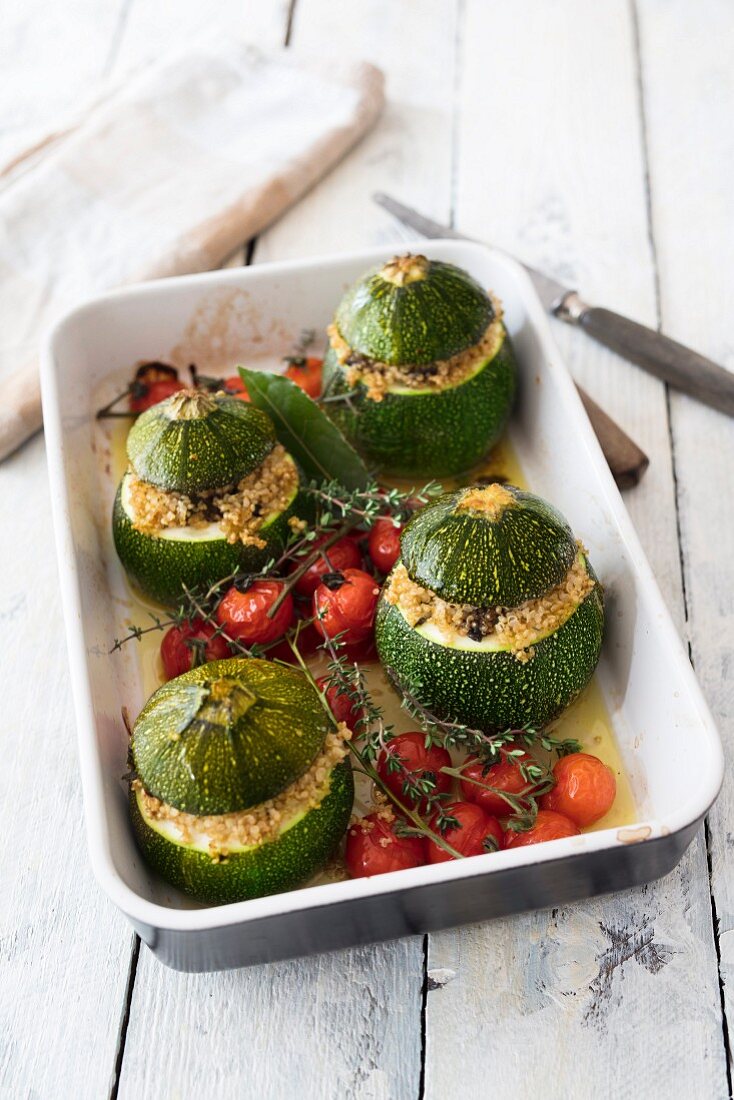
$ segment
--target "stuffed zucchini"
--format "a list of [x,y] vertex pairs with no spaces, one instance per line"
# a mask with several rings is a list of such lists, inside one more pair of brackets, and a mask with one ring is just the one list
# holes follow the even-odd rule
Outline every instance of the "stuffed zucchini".
[[216,903],[243,900],[297,887],[318,872],[333,854],[348,824],[353,802],[353,784],[344,726],[334,727],[321,704],[317,692],[299,670],[257,659],[236,658],[204,664],[167,683],[155,692],[135,723],[131,744],[133,775],[130,791],[130,813],[137,842],[150,865],[172,884],[202,901]]
[[116,551],[133,584],[160,603],[176,603],[184,588],[200,588],[236,571],[256,571],[283,548],[291,527],[310,517],[309,503],[300,491],[300,474],[292,458],[277,441],[268,415],[246,403],[222,394],[213,396],[198,390],[183,390],[143,413],[131,428],[127,443],[129,466],[118,489],[113,510],[113,532]]
[[328,331],[329,343],[324,365],[325,409],[367,460],[386,475],[437,477],[459,473],[473,467],[500,437],[510,412],[515,389],[515,363],[499,305],[468,274],[453,265],[418,255],[397,257],[359,280],[344,296]]
[[417,696],[435,715],[487,731],[544,726],[562,712],[589,682],[599,658],[603,629],[602,589],[583,549],[560,514],[540,498],[509,486],[490,485],[446,494],[419,512],[407,525],[401,538],[401,557],[384,586],[377,613],[376,640],[381,661],[397,684]]

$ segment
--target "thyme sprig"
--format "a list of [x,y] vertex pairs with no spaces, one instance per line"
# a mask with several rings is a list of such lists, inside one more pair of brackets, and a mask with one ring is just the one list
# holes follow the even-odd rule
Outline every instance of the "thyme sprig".
[[406,491],[395,488],[382,489],[375,481],[363,489],[348,491],[337,481],[312,481],[304,491],[319,503],[321,510],[319,524],[327,526],[334,522],[334,516],[338,522],[351,521],[352,525],[369,528],[382,516],[388,516],[398,524],[406,521],[416,508],[427,503],[443,490],[438,482],[429,482],[421,488],[414,488]]
[[[382,793],[389,804],[394,804],[403,816],[413,823],[415,833],[429,838],[455,858],[465,858],[448,843],[440,832],[436,832],[417,810],[407,805],[389,789],[377,771],[371,759],[356,743],[361,735],[357,734],[356,738],[346,743],[357,764],[357,770],[369,778]],[[336,684],[349,682],[349,674],[345,655],[340,652],[343,648],[343,642],[340,636],[332,638],[324,636],[324,647],[331,657],[331,664],[340,666],[339,678],[328,676],[323,689],[317,684],[310,669],[303,658],[298,647],[298,632],[294,638],[289,640],[290,647],[304,674],[318,693],[324,708],[335,725],[336,719],[327,697],[327,689]],[[372,701],[366,688],[362,686],[360,693],[376,714],[382,740],[390,727],[385,726],[381,710]],[[361,671],[355,662],[361,680]]]

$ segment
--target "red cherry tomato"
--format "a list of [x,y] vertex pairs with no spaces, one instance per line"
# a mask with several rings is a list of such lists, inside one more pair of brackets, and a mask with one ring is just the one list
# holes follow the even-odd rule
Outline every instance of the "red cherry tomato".
[[285,375],[299,386],[309,396],[314,399],[320,396],[322,389],[322,376],[323,360],[316,357],[291,357]]
[[324,677],[317,678],[316,682],[320,690],[325,692],[328,703],[337,722],[343,722],[353,731],[363,715],[363,709],[354,703],[347,693],[339,691],[337,685],[326,686],[330,677]]
[[[299,579],[295,585],[296,592],[301,595],[311,597],[320,583],[322,578],[325,574],[343,572],[347,569],[359,568],[362,564],[362,557],[358,547],[353,540],[346,536],[333,543],[325,552],[325,556],[320,556]],[[308,554],[324,543],[329,536],[325,534],[309,545]],[[295,561],[288,571],[293,572],[299,567],[299,562]]]
[[400,556],[400,537],[402,529],[400,525],[396,526],[390,518],[379,518],[374,524],[369,535],[368,548],[371,559],[380,572],[388,574]]
[[283,581],[258,580],[243,592],[233,586],[229,589],[220,602],[216,614],[217,621],[223,625],[226,632],[232,637],[242,641],[247,645],[266,644],[281,638],[294,623],[295,615],[292,596],[289,592],[273,618],[267,618],[267,613],[283,589]]
[[134,384],[134,388],[131,392],[129,401],[131,412],[140,413],[171,396],[172,394],[185,388],[184,384],[177,380],[172,378],[141,384],[137,389],[138,383]]
[[349,827],[346,840],[345,861],[348,872],[353,878],[370,876],[420,866],[426,862],[425,842],[421,837],[398,836],[395,831],[395,822],[390,822],[378,813],[368,815]]
[[580,831],[576,824],[564,815],[547,809],[540,809],[537,813],[535,823],[529,830],[522,832],[509,830],[505,833],[504,842],[505,848],[514,848],[572,836],[580,835]]
[[[521,756],[509,756],[506,749],[501,749],[503,759],[485,772],[483,763],[472,757],[462,771],[461,790],[464,798],[479,805],[485,812],[493,816],[504,817],[512,813],[514,808],[506,799],[488,788],[492,788],[517,797],[522,792],[527,792],[529,784],[522,774],[520,764],[533,764],[532,756],[523,751]],[[527,804],[521,801],[522,808],[527,808]]]
[[[459,823],[457,827],[450,827],[440,833],[435,815],[431,823],[431,828],[462,856],[469,857],[501,849],[503,842],[503,831],[498,820],[487,814],[477,805],[470,802],[459,801],[445,804],[441,807],[444,814],[456,818]],[[428,862],[433,863],[448,861],[456,858],[430,838],[427,842]]]
[[584,753],[574,753],[558,760],[553,769],[556,785],[552,790],[541,798],[540,803],[542,808],[559,812],[569,818],[582,829],[600,820],[610,810],[616,795],[616,780],[610,768],[595,756]]
[[316,589],[313,596],[314,625],[322,636],[332,638],[342,635],[341,641],[347,646],[365,641],[372,633],[376,608],[380,592],[380,586],[371,575],[357,568],[347,568],[341,572],[342,579],[330,587],[322,581]]
[[446,749],[438,745],[426,746],[424,732],[410,732],[395,736],[388,743],[386,748],[377,758],[376,769],[385,786],[402,802],[407,806],[421,805],[421,801],[414,795],[404,789],[406,782],[419,781],[429,773],[435,781],[434,792],[439,793],[449,793],[453,778],[440,769],[451,766],[451,757]]
[[[166,680],[170,680],[192,668],[197,650],[203,648],[203,660],[210,661],[230,657],[231,653],[228,644],[220,634],[216,634],[216,627],[209,622],[196,618],[169,628],[165,633],[161,643],[160,650]],[[201,647],[191,643],[201,642]]]
[[245,402],[250,403],[250,397],[244,383],[240,377],[238,375],[225,378],[222,383],[222,387],[226,393],[236,398]]

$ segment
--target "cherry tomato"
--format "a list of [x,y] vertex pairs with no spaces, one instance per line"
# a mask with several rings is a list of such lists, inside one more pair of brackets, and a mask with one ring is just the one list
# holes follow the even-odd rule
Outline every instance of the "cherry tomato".
[[395,525],[391,519],[385,517],[377,520],[370,531],[368,545],[369,554],[376,567],[384,574],[388,574],[400,556],[400,538],[402,527]]
[[337,722],[343,722],[353,731],[364,713],[362,708],[355,704],[346,692],[339,692],[337,685],[326,686],[330,677],[325,676],[317,679],[316,682],[320,690],[325,691],[326,697],[333,714]]
[[[503,831],[498,820],[484,812],[481,807],[471,802],[459,801],[445,804],[441,807],[444,814],[456,818],[459,823],[457,827],[450,827],[441,833],[435,815],[431,823],[431,828],[462,856],[468,857],[482,854],[500,849],[503,843]],[[448,861],[456,858],[430,838],[427,842],[428,862],[433,863]]]
[[236,398],[245,402],[250,403],[250,397],[244,383],[240,377],[238,375],[225,378],[221,384],[226,393]]
[[[500,795],[486,788],[491,787],[515,796],[528,790],[528,781],[523,777],[520,765],[533,763],[532,757],[523,751],[521,756],[508,756],[506,749],[501,749],[503,759],[489,768],[485,774],[483,762],[475,758],[471,758],[462,770],[461,790],[464,798],[479,805],[487,813],[494,816],[503,817],[513,812],[514,807]],[[526,809],[526,804],[521,801],[521,805]]]
[[295,614],[292,596],[289,592],[273,617],[268,619],[267,613],[283,589],[283,581],[258,580],[243,592],[234,586],[229,589],[220,602],[216,614],[217,621],[222,624],[229,635],[249,645],[266,644],[281,638],[294,623]]
[[289,364],[284,374],[299,386],[309,396],[314,399],[320,396],[322,389],[322,376],[323,360],[316,357],[292,357],[288,360]]
[[391,822],[379,813],[372,813],[349,827],[346,840],[345,861],[348,872],[353,878],[370,876],[420,866],[426,862],[425,841],[420,837],[398,836],[395,831],[395,821]]
[[514,848],[572,836],[580,835],[580,831],[576,824],[567,817],[552,810],[540,809],[537,813],[535,823],[529,830],[522,832],[509,830],[504,834],[504,848]]
[[[425,734],[419,731],[401,734],[394,737],[389,741],[386,748],[377,758],[376,769],[385,786],[404,804],[411,807],[422,802],[416,796],[404,790],[405,782],[419,781],[429,774],[435,779],[435,793],[449,793],[453,777],[441,771],[442,767],[451,767],[451,757],[446,749],[438,745],[425,746]],[[393,766],[389,766],[389,760],[394,761]]]
[[158,362],[143,363],[138,369],[129,392],[129,406],[132,412],[140,413],[170,396],[174,393],[185,388],[184,384],[179,381],[177,371],[167,364]]
[[341,578],[328,585],[322,581],[316,589],[313,596],[314,625],[321,635],[332,639],[341,634],[344,645],[352,645],[366,640],[372,633],[376,608],[380,592],[380,586],[371,575],[357,568],[347,568],[341,572]]
[[[362,564],[362,557],[358,547],[353,540],[346,536],[333,543],[325,552],[325,556],[321,555],[295,584],[295,589],[300,595],[311,597],[320,583],[324,575],[333,572],[337,573],[352,568],[359,568]],[[325,534],[309,545],[309,553],[323,544],[329,536]],[[293,572],[299,567],[299,562],[295,561],[288,571]]]
[[[210,661],[230,657],[231,653],[228,644],[220,634],[216,634],[216,627],[209,622],[196,618],[172,627],[167,630],[161,642],[160,651],[166,679],[170,680],[192,668],[196,651],[203,648],[203,660]],[[191,644],[196,642],[202,643],[200,647]]]
[[540,799],[541,808],[562,813],[581,828],[594,824],[610,810],[616,795],[616,781],[611,769],[595,756],[584,753],[573,753],[558,760],[553,770],[557,785]]

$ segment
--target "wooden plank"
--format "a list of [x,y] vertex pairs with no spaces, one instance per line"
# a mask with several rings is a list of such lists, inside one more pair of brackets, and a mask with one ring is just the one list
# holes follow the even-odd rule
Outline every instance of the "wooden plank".
[[[119,1094],[121,1098],[162,1094],[186,1098],[204,1094],[228,1097],[342,1096],[399,1100],[418,1095],[421,1069],[421,993],[423,982],[423,939],[415,937],[403,941],[229,974],[182,976],[165,971],[144,951],[137,972]],[[370,58],[388,72],[390,107],[375,132],[313,192],[256,243],[255,262],[314,252],[335,251],[401,237],[368,196],[381,185],[413,197],[441,218],[448,215],[450,203],[451,119],[456,4],[449,0],[394,5],[385,0],[365,0],[346,6],[335,0],[307,0],[297,6],[291,39],[296,49],[313,57],[327,41],[332,55]],[[410,36],[417,47],[406,54],[402,46]],[[416,192],[409,191],[411,171],[416,170]],[[151,1047],[163,1053],[160,1058],[150,1058]]]
[[[0,568],[5,582],[0,602],[0,666],[3,670],[3,711],[6,734],[6,762],[0,783],[3,842],[0,851],[0,968],[3,978],[0,999],[0,1093],[4,1095],[99,1097],[108,1093],[116,1059],[133,943],[132,931],[93,881],[86,850],[72,708],[63,638],[43,441],[40,437],[0,467]],[[47,130],[81,98],[92,94],[103,76],[122,9],[121,0],[80,0],[61,9],[28,0],[3,4],[0,16],[4,79],[0,91],[0,158],[21,148]]]
[[[470,1051],[471,1075],[462,1075],[462,1095],[487,1099],[504,1096],[522,1079],[524,1091],[571,1097],[614,1096],[727,1095],[705,849],[699,837],[677,870],[661,883],[610,898],[430,937],[426,1027],[426,1097],[448,1096]],[[456,222],[460,228],[500,244],[580,286],[588,296],[655,323],[655,272],[648,240],[642,131],[640,123],[633,26],[627,6],[608,0],[590,6],[581,0],[567,0],[560,19],[557,7],[534,0],[523,5],[522,20],[514,3],[469,1],[463,39]],[[555,335],[576,376],[651,455],[651,467],[642,484],[626,498],[668,602],[680,626],[684,624],[675,522],[674,492],[663,386],[559,324]]]
[[403,940],[387,947],[370,947],[303,960],[211,975],[184,975],[164,970],[146,950],[141,952],[126,1046],[119,1098],[174,1097],[178,1100],[202,1097],[230,1100],[347,1097],[404,1100],[417,1096],[416,1046],[421,1038],[419,1022],[422,955],[413,949],[414,940]]
[[[734,52],[734,21],[731,6],[722,0],[703,0],[693,8],[679,0],[664,4],[646,0],[638,5],[651,178],[654,239],[659,260],[662,325],[666,331],[734,370],[734,349],[729,326],[734,248],[734,210],[731,181],[734,176],[734,140],[731,123],[734,77],[730,62]],[[734,459],[732,420],[671,392],[672,433],[676,462],[680,530],[692,657],[698,675],[718,723],[729,762],[734,748],[731,719],[734,711],[734,644],[730,633],[734,590],[734,531],[730,508]],[[734,783],[727,773],[722,793],[709,818],[712,889],[720,939],[721,975],[730,1033],[734,1018],[734,862],[731,837],[734,830]]]

